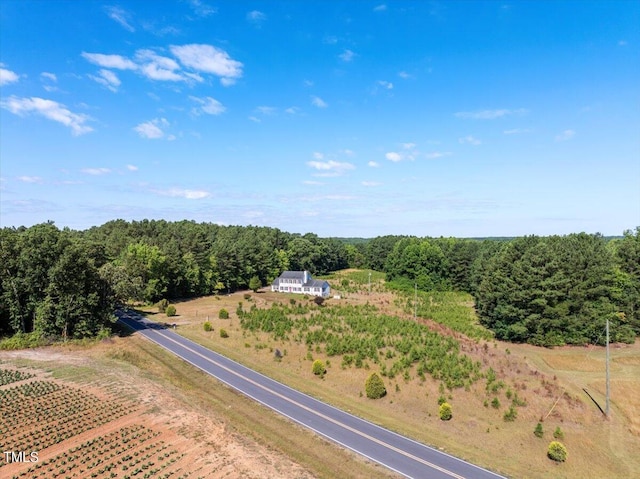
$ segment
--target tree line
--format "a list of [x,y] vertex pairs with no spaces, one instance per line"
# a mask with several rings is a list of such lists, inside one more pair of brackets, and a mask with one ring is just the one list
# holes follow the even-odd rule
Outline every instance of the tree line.
[[504,238],[482,240],[399,236],[382,236],[371,239],[321,238],[311,233],[302,235],[283,232],[276,228],[249,226],[221,226],[212,223],[116,220],[82,231],[59,229],[51,222],[23,228],[0,228],[0,336],[32,332],[64,338],[92,336],[110,325],[115,304],[133,300],[147,303],[229,292],[268,284],[284,270],[308,270],[317,276],[348,267],[367,268],[385,272],[391,285],[395,288],[469,292],[474,296],[479,320],[500,339],[544,345],[602,342],[603,321],[610,318],[614,340],[631,342],[640,331],[640,227],[612,240],[583,233],[564,236]]
[[315,274],[323,274],[348,267],[347,249],[344,242],[311,234],[300,235],[283,232],[275,228],[247,226],[221,226],[209,223],[117,220],[84,231],[60,230],[51,222],[28,227],[0,229],[0,335],[35,332],[64,338],[92,336],[109,324],[115,304],[130,301],[153,303],[163,299],[185,298],[233,291],[268,284],[284,270],[308,270]]
[[632,342],[640,332],[640,227],[624,232],[622,237],[609,240],[598,234],[576,234],[542,237],[533,235],[506,240],[475,240],[448,238],[417,238],[413,237],[377,238],[377,249],[387,251],[383,268],[391,282],[406,290],[415,286],[423,290],[466,291],[473,295],[480,322],[495,333],[498,339],[548,346],[570,344],[603,343],[605,324],[609,318],[613,341]]

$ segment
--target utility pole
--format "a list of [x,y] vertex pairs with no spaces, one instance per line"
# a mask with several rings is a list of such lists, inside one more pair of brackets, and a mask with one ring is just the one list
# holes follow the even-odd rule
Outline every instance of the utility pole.
[[610,357],[609,352],[609,343],[610,339],[609,334],[609,320],[607,317],[606,324],[606,400],[605,413],[606,417],[609,417],[610,409],[610,380],[609,361]]

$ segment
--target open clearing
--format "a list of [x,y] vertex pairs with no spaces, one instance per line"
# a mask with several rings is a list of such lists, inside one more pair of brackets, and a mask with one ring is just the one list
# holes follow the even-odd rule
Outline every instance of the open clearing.
[[[445,389],[427,373],[422,381],[413,367],[409,374],[383,378],[388,394],[375,402],[364,397],[364,380],[379,367],[367,360],[362,367],[342,366],[342,355],[328,357],[322,347],[310,347],[294,338],[274,340],[271,334],[242,329],[235,308],[268,308],[275,302],[311,303],[299,295],[284,295],[266,291],[196,299],[175,304],[179,315],[171,319],[180,333],[265,374],[362,417],[510,477],[525,478],[636,478],[640,472],[640,345],[612,345],[612,414],[605,420],[583,388],[604,408],[604,348],[558,348],[554,350],[468,338],[424,317],[417,321],[436,331],[455,337],[460,345],[460,352],[481,363],[484,372],[492,368],[503,385],[491,393],[484,378],[466,387]],[[115,452],[123,448],[122,439],[127,434],[140,434],[144,440],[135,459],[122,460],[128,451],[99,463],[96,472],[112,462],[118,465],[94,477],[140,477],[167,464],[154,478],[176,471],[171,477],[396,477],[392,473],[338,448],[229,390],[218,382],[134,335],[86,347],[73,346],[0,353],[0,368],[33,373],[35,377],[0,386],[0,390],[35,381],[52,382],[122,409],[120,417],[40,450],[40,464],[62,453],[79,456],[70,450],[99,437],[111,438]],[[378,311],[413,320],[395,294],[385,291],[376,280],[371,293],[351,282],[342,289],[332,286],[343,298],[328,300],[324,308],[330,312],[333,305],[374,305]],[[569,454],[567,462],[557,465],[545,456],[555,428],[561,427]],[[438,419],[438,399],[443,395],[453,408],[453,420],[445,422]],[[514,395],[527,404],[516,408],[517,418],[509,422],[502,419]],[[55,476],[58,462],[39,477],[73,477],[87,462]],[[0,465],[1,476],[18,475],[34,465]],[[321,378],[312,373],[311,364],[317,358],[327,362],[327,373]],[[542,418],[544,438],[534,437],[533,430]],[[148,308],[151,318],[160,321],[168,319]],[[229,311],[229,319],[217,319],[221,308]],[[214,331],[205,332],[202,324],[209,319]],[[131,473],[152,461],[153,465],[135,475]],[[220,329],[225,329],[229,337],[221,338]],[[105,458],[110,454],[95,446]],[[491,406],[494,398],[500,403],[498,407]],[[283,355],[276,359],[276,349]]]

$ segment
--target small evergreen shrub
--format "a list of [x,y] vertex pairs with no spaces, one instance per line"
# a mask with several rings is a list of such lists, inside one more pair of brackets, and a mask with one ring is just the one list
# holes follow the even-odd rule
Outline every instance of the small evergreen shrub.
[[566,461],[568,455],[566,447],[561,443],[557,441],[553,441],[549,444],[548,449],[547,456],[551,459],[558,462],[562,462]]
[[226,330],[221,328],[219,333],[221,338],[228,338],[229,336],[229,335]]
[[365,383],[365,392],[367,397],[371,399],[378,399],[384,397],[387,393],[386,389],[382,380],[377,373],[372,373],[367,379]]
[[208,321],[206,322],[205,322],[203,326],[204,330],[204,331],[209,332],[213,330],[212,324]]
[[166,314],[168,317],[172,317],[176,315],[176,310],[175,306],[171,305],[168,305],[166,309]]
[[446,397],[444,395],[440,395],[438,399],[438,404],[439,406],[445,403],[446,401]]
[[492,407],[496,409],[499,409],[500,407],[500,402],[498,398],[496,397],[495,396],[491,402]]
[[167,308],[169,305],[169,301],[166,299],[162,299],[157,303],[158,311],[161,313],[165,313]]
[[534,430],[534,435],[539,438],[542,438],[544,433],[542,425],[540,422],[538,422]]
[[312,370],[313,374],[318,376],[323,377],[326,372],[326,368],[324,362],[321,360],[317,359],[313,362],[312,366]]
[[229,314],[227,310],[223,308],[219,312],[219,319],[227,319],[229,318]]
[[322,306],[324,302],[325,301],[323,297],[319,296],[316,296],[314,299],[314,303],[319,306]]
[[503,418],[505,422],[514,422],[517,417],[517,410],[512,406],[510,406],[508,411],[504,413]]
[[445,402],[440,405],[439,410],[439,415],[441,420],[446,421],[450,420],[452,417],[452,408],[450,404],[446,402]]
[[564,434],[560,427],[558,425],[555,430],[553,434],[553,437],[556,439],[562,439],[564,438]]

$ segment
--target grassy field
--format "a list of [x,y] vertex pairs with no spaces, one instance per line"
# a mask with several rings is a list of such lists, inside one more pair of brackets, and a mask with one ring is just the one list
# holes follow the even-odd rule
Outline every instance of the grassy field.
[[[640,436],[638,429],[638,399],[640,395],[640,344],[613,347],[612,412],[610,419],[604,418],[581,388],[586,388],[604,407],[604,349],[570,348],[544,349],[467,337],[458,332],[465,321],[475,322],[467,297],[459,297],[456,309],[466,307],[463,318],[455,318],[455,327],[448,327],[445,320],[435,321],[423,316],[417,320],[433,331],[457,339],[460,353],[481,364],[485,376],[491,367],[497,378],[489,387],[485,378],[464,387],[449,389],[428,375],[422,381],[414,364],[407,376],[383,377],[388,393],[383,399],[372,401],[364,396],[364,382],[371,371],[379,371],[380,365],[370,361],[362,367],[343,367],[343,355],[329,356],[322,344],[308,345],[295,329],[285,338],[274,339],[274,333],[242,328],[236,310],[240,301],[245,312],[251,308],[269,309],[274,302],[289,305],[292,300],[298,305],[305,301],[300,295],[286,295],[265,291],[257,293],[238,293],[230,296],[201,298],[178,304],[178,332],[283,382],[375,422],[511,477],[532,478],[634,477],[640,469],[640,460],[635,452]],[[330,316],[333,308],[349,305],[374,305],[380,314],[394,314],[399,318],[412,319],[412,315],[394,295],[380,287],[382,280],[378,278],[369,294],[368,276],[347,271],[343,283],[340,273],[333,275],[332,288],[342,299],[329,299],[323,308]],[[556,464],[546,457],[547,447],[557,426],[563,431],[570,458],[566,463]],[[453,405],[454,419],[448,423],[438,419],[438,399],[443,397]],[[321,379],[313,374],[311,367],[316,358],[328,363],[327,374]],[[517,416],[514,421],[504,421],[515,394],[526,405],[515,408]],[[541,419],[544,432],[543,438],[534,437],[533,430]],[[221,308],[229,310],[230,319],[217,319]],[[214,330],[206,333],[202,325],[208,319]],[[230,337],[221,339],[219,329],[225,329]],[[493,398],[498,398],[499,408],[492,407]],[[276,348],[284,355],[279,359],[274,356]],[[314,314],[300,310],[301,316]]]

